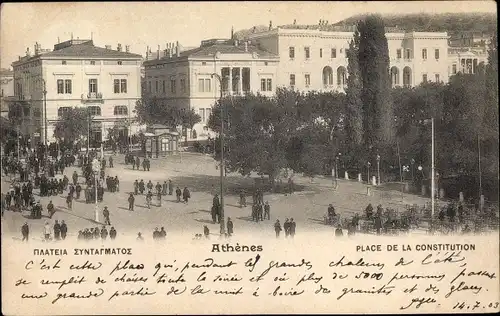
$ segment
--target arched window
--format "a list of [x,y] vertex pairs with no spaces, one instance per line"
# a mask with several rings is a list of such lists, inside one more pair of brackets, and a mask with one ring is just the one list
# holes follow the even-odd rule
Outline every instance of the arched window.
[[411,68],[407,66],[403,70],[403,85],[406,87],[410,87],[412,83],[411,76],[412,76],[411,69]]
[[98,106],[90,106],[89,105],[88,110],[90,114],[90,115],[95,116],[101,116],[101,108]]
[[391,77],[392,87],[398,86],[400,81],[399,78],[399,69],[395,66],[391,68]]
[[115,106],[114,109],[114,115],[128,115],[128,110],[127,106],[123,106],[122,105],[118,106]]
[[61,117],[62,117],[64,113],[70,109],[70,107],[59,107],[58,110],[58,116]]
[[329,85],[333,85],[333,71],[331,67],[329,66],[325,66],[323,69],[323,83],[325,86]]
[[346,85],[346,74],[347,72],[345,67],[341,66],[337,68],[337,86],[344,88]]

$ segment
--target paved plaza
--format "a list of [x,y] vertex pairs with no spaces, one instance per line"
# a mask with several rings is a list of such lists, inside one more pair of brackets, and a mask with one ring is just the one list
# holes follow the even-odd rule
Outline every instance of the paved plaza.
[[[216,162],[210,156],[191,153],[184,153],[180,155],[157,159],[151,159],[151,171],[133,170],[131,166],[125,165],[123,155],[114,155],[114,168],[106,168],[106,176],[118,176],[120,183],[120,191],[115,193],[105,192],[103,202],[98,203],[100,224],[95,222],[95,204],[86,204],[82,195],[81,200],[75,200],[71,211],[66,208],[65,198],[67,194],[49,197],[39,197],[37,188],[34,190],[35,198],[40,200],[44,210],[42,219],[30,219],[28,213],[6,211],[2,220],[2,234],[11,236],[16,239],[21,237],[20,229],[24,222],[29,223],[31,239],[42,239],[43,225],[46,220],[53,224],[55,220],[64,220],[68,227],[68,240],[76,239],[79,230],[99,226],[103,223],[102,209],[108,205],[111,222],[120,236],[135,236],[139,231],[149,240],[155,227],[165,227],[167,234],[180,234],[190,236],[203,232],[203,226],[207,225],[213,235],[219,234],[219,225],[212,223],[210,211],[214,194],[220,191],[220,174]],[[274,223],[278,218],[283,225],[286,218],[293,218],[297,224],[296,235],[308,232],[331,232],[333,237],[333,227],[325,225],[323,219],[329,203],[333,204],[341,217],[350,217],[357,212],[361,213],[368,203],[403,209],[406,204],[424,204],[426,199],[413,195],[403,194],[393,191],[374,191],[372,196],[367,196],[366,185],[353,180],[339,180],[339,187],[334,191],[331,179],[319,177],[312,182],[310,178],[294,175],[294,183],[299,190],[291,195],[265,193],[263,199],[271,204],[271,219],[253,223],[251,216],[251,204],[252,200],[250,190],[255,180],[251,177],[244,177],[235,173],[226,175],[224,200],[226,220],[229,216],[234,224],[234,235],[245,234],[274,237]],[[188,204],[177,203],[175,195],[162,197],[162,206],[157,206],[157,199],[153,197],[151,209],[147,209],[145,195],[135,195],[135,212],[128,211],[127,197],[133,190],[133,182],[137,179],[147,183],[150,179],[154,185],[171,179],[174,186],[182,189],[187,186],[192,193]],[[239,208],[239,191],[246,187],[248,207]],[[51,199],[57,210],[51,221],[47,216],[46,206]],[[65,174],[70,180],[74,169],[80,174],[79,182],[83,181],[80,167],[65,168]],[[2,176],[2,192],[7,192],[10,185],[10,178]]]

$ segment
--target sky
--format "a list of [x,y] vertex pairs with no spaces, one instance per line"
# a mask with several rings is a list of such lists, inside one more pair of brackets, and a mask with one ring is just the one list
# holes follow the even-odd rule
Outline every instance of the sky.
[[492,1],[442,1],[340,2],[327,2],[141,2],[85,2],[29,3],[3,3],[0,10],[0,63],[2,68],[9,68],[12,62],[25,53],[28,46],[32,52],[35,42],[40,43],[42,48],[52,48],[59,38],[61,42],[70,39],[72,32],[74,38],[89,39],[93,33],[94,45],[102,47],[109,45],[116,50],[117,44],[130,45],[131,52],[145,55],[147,45],[155,52],[159,44],[163,50],[167,43],[178,41],[183,47],[199,46],[202,40],[212,38],[229,38],[232,26],[235,31],[250,28],[256,25],[268,25],[271,20],[274,26],[293,23],[294,18],[298,24],[316,24],[321,19],[334,23],[353,15],[367,13],[421,13],[470,12],[496,12],[496,3]]

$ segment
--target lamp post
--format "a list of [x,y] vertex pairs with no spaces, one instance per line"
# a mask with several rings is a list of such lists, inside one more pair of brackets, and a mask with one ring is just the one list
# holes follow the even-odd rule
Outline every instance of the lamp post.
[[[224,168],[225,170],[224,161],[224,113],[223,109],[222,102],[219,102],[221,109],[221,120],[220,143],[221,151],[220,174],[220,231],[221,235],[225,234],[225,227],[224,206],[224,185],[223,181],[224,177]],[[219,81],[220,89],[220,101],[222,101],[223,95],[223,79],[218,73],[214,73],[210,76],[213,78],[215,77]]]
[[100,163],[99,162],[95,157],[92,162],[92,168],[94,173],[95,195],[95,221],[98,222],[99,222],[98,199],[97,198],[98,191],[97,188],[97,180],[100,167]]
[[376,161],[377,159],[377,176],[378,180],[377,183],[379,186],[381,182],[380,179],[380,155],[377,154]]
[[367,162],[367,180],[369,186],[370,183],[370,169],[371,163],[369,162]]
[[415,160],[412,158],[410,162],[411,166],[411,172],[412,182],[414,182],[414,168]]

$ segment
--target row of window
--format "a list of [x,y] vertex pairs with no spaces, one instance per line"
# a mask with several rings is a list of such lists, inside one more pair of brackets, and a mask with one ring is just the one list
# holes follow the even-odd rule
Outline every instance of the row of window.
[[[310,47],[304,47],[304,51],[305,59],[311,59],[311,51]],[[295,47],[289,47],[289,58],[294,59],[295,57]],[[330,54],[330,58],[337,58],[337,48],[331,48]],[[411,49],[406,49],[404,59],[412,59]],[[440,55],[440,50],[435,48],[434,53],[434,58],[439,61]],[[402,57],[402,49],[396,49],[396,57],[401,60]],[[425,47],[422,51],[422,59],[427,60],[427,50]],[[348,49],[341,48],[339,53],[343,53],[347,55]],[[321,47],[319,50],[319,57],[323,59],[323,50]]]
[[[114,107],[114,115],[117,116],[121,116],[128,115],[128,107],[123,105],[119,105]],[[97,106],[88,106],[87,108],[91,116],[101,116],[101,107]],[[62,115],[72,107],[59,107],[58,110],[58,115],[59,117],[64,116]]]
[[[160,81],[156,79],[155,84],[155,91],[157,94],[160,93],[166,94],[167,88],[167,81],[165,80]],[[170,93],[172,94],[176,94],[177,92],[177,87],[176,80],[171,78],[170,83]],[[184,79],[180,79],[180,92],[185,94],[186,90],[186,79],[182,78]],[[148,92],[152,94],[152,81],[148,81]],[[161,84],[161,91],[160,88],[160,82]]]
[[[310,47],[304,47],[304,53],[305,59],[310,59],[311,57],[311,51]],[[295,57],[295,47],[289,47],[289,58],[294,59]],[[337,49],[335,48],[331,48],[330,53],[330,58],[337,58]],[[339,53],[343,53],[347,55],[348,49],[341,48]],[[323,59],[323,50],[321,47],[319,50],[319,57]]]
[[[57,79],[57,94],[72,94],[72,79]],[[121,93],[127,93],[127,79],[114,79],[113,81],[114,89],[114,93],[118,94]],[[98,93],[97,83],[98,83],[97,79],[89,79],[89,93]]]
[[[422,77],[422,82],[426,83],[427,81],[428,83],[428,76],[427,74],[423,74]],[[440,82],[440,76],[439,74],[435,74],[435,82]]]
[[[92,60],[88,63],[90,63],[90,65],[96,65],[96,61]],[[62,60],[61,63],[63,65],[67,65],[67,61],[66,60]],[[117,65],[121,65],[123,64],[122,61],[117,61]]]

